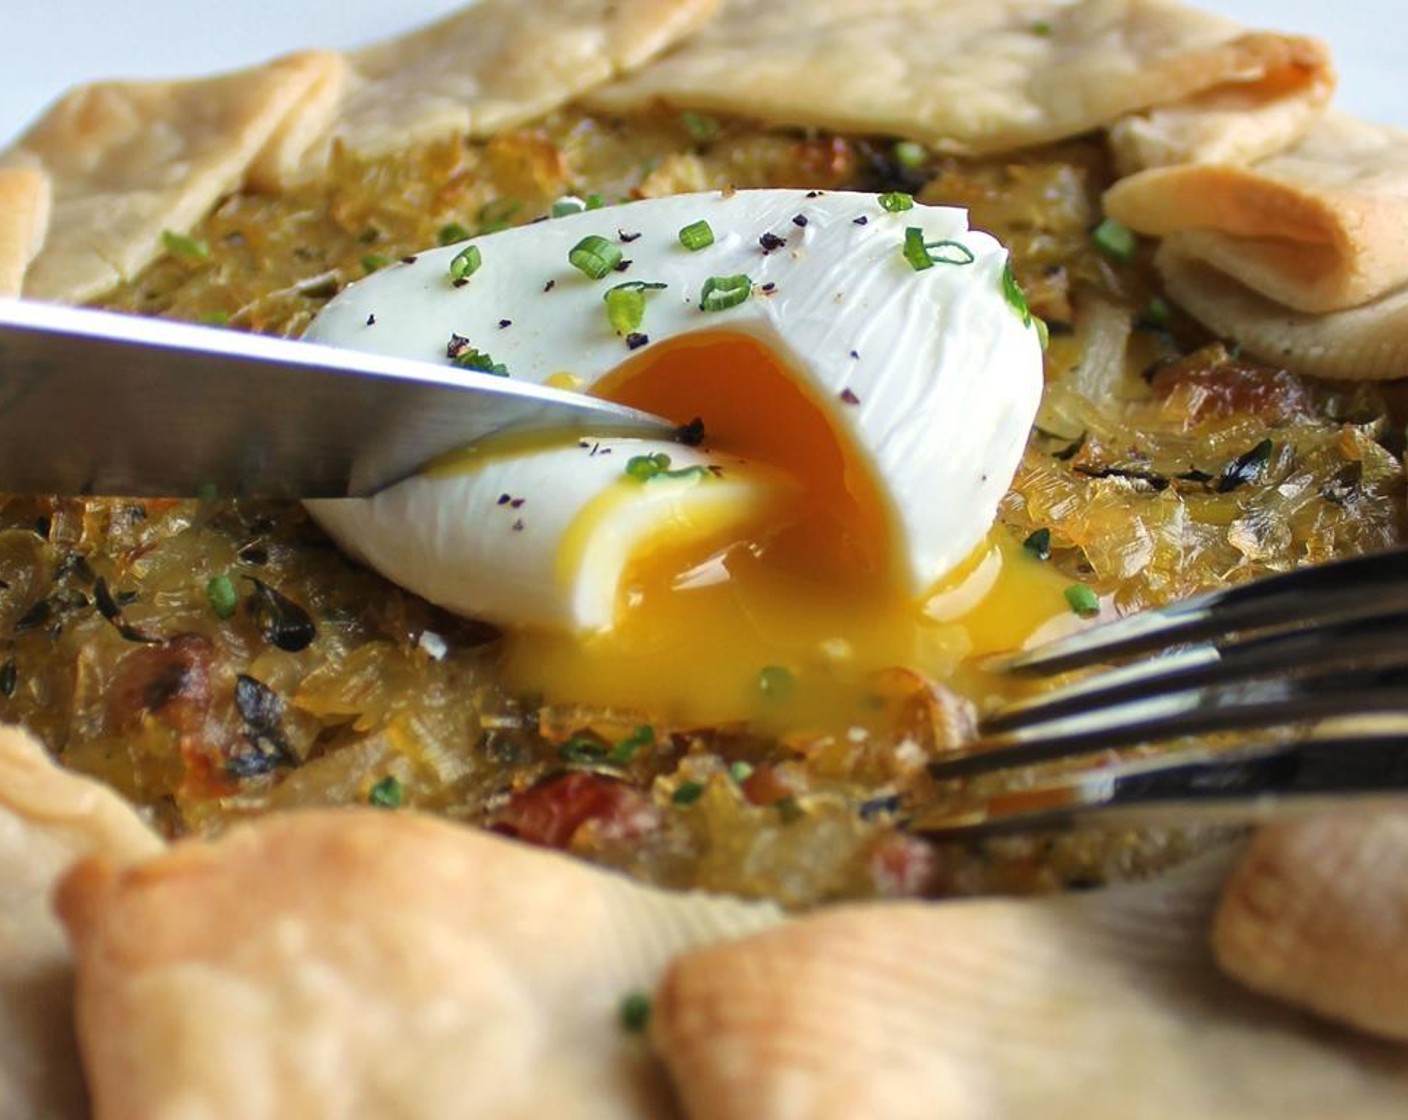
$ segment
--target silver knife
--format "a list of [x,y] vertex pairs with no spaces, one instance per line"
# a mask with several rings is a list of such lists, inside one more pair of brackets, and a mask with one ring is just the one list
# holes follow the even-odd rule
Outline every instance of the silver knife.
[[0,492],[185,497],[211,491],[226,495],[292,498],[366,495],[398,481],[441,454],[508,432],[562,432],[564,437],[616,435],[674,438],[679,430],[666,420],[602,400],[473,371],[210,327],[19,300],[0,300]]

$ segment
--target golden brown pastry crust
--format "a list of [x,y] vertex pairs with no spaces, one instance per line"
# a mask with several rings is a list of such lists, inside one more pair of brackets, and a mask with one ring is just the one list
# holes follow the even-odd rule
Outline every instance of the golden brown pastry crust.
[[1060,898],[845,907],[685,956],[670,967],[658,997],[654,1037],[692,1120],[829,1120],[865,1116],[923,1120],[1078,1117],[1082,1120],[1215,1116],[1223,1120],[1317,1120],[1333,1114],[1387,1120],[1401,1115],[1408,1092],[1408,1052],[1301,1023],[1218,975],[1205,940],[1208,923],[1228,861],[1226,853],[1155,882]]
[[521,0],[484,0],[431,26],[354,53],[351,60],[358,80],[341,113],[334,137],[350,150],[368,158],[448,136],[487,137],[544,115],[587,90],[635,68],[705,23],[717,10],[720,0],[559,0],[555,3],[524,4]]
[[1408,1041],[1408,844],[1408,812],[1352,813],[1262,830],[1227,885],[1213,928],[1213,947],[1221,967],[1252,988],[1381,1035]]
[[60,100],[5,157],[6,162],[41,166],[52,184],[54,205],[50,232],[26,279],[26,296],[74,303],[92,299],[133,274],[163,252],[162,231],[185,233],[225,194],[239,186],[261,153],[300,134],[295,117],[309,110],[307,98],[339,64],[336,55],[309,52],[236,74],[187,82],[105,83],[79,88]]
[[214,844],[191,842],[126,872],[103,860],[88,861],[64,885],[58,902],[79,962],[77,1014],[86,1072],[104,1120],[189,1116],[256,1118],[294,1116],[438,1117],[475,1116],[650,1117],[668,1115],[669,1099],[643,1049],[616,1024],[620,999],[630,991],[651,989],[664,963],[688,947],[776,922],[774,906],[659,892],[559,855],[430,818],[375,810],[282,814],[234,831]]
[[790,124],[906,136],[952,151],[980,154],[1008,151],[1102,128],[1129,114],[1233,89],[1268,105],[1284,97],[1323,103],[1333,82],[1325,49],[1313,41],[1264,33],[1240,34],[1236,25],[1186,5],[1162,0],[1109,0],[1072,4],[1009,0],[730,0],[720,15],[689,43],[619,83],[596,90],[587,101],[611,111],[638,109],[658,99],[684,107],[729,112]]
[[50,190],[48,180],[42,171],[34,167],[0,168],[0,296],[19,296],[28,265],[41,248],[47,230],[50,205]]
[[1291,311],[1326,313],[1361,306],[1408,283],[1408,133],[1335,114],[1319,122],[1297,146],[1251,166],[1187,165],[1150,170],[1118,182],[1105,196],[1108,214],[1139,232],[1168,239],[1182,253],[1199,258]]
[[38,741],[14,728],[0,728],[0,1056],[0,1117],[78,1120],[88,1113],[79,1071],[72,1022],[70,955],[63,932],[49,905],[53,886],[75,861],[100,853],[115,863],[142,858],[160,850],[161,842],[119,797],[98,783],[58,768]]

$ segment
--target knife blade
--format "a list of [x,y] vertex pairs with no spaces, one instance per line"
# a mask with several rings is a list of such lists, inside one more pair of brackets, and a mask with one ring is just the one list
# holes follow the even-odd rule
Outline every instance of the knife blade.
[[181,497],[202,493],[281,498],[361,496],[399,481],[439,455],[507,433],[676,438],[679,429],[661,418],[598,399],[479,372],[218,328],[20,300],[0,300],[0,492]]

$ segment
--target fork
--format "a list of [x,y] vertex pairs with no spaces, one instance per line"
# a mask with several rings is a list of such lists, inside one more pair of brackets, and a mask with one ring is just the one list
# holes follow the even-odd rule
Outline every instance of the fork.
[[[909,830],[947,841],[1078,827],[1203,820],[1252,822],[1345,804],[1408,802],[1408,551],[1397,549],[1286,573],[1127,617],[994,661],[993,672],[1036,678],[1067,676],[1101,666],[985,716],[977,740],[930,763],[930,776],[942,782],[1086,758],[1081,767],[1035,776],[1035,784],[930,808],[909,819]],[[1243,745],[1218,748],[1215,737],[1237,732]],[[1153,751],[1129,760],[1114,752],[1129,748]]]

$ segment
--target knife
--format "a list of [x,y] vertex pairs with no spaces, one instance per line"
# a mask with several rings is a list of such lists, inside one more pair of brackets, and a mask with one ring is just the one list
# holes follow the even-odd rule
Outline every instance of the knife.
[[680,430],[662,418],[590,397],[474,371],[211,327],[20,300],[0,300],[0,492],[181,497],[202,494],[291,498],[362,496],[401,480],[441,454],[506,433],[542,433],[546,437],[623,436],[676,439]]

